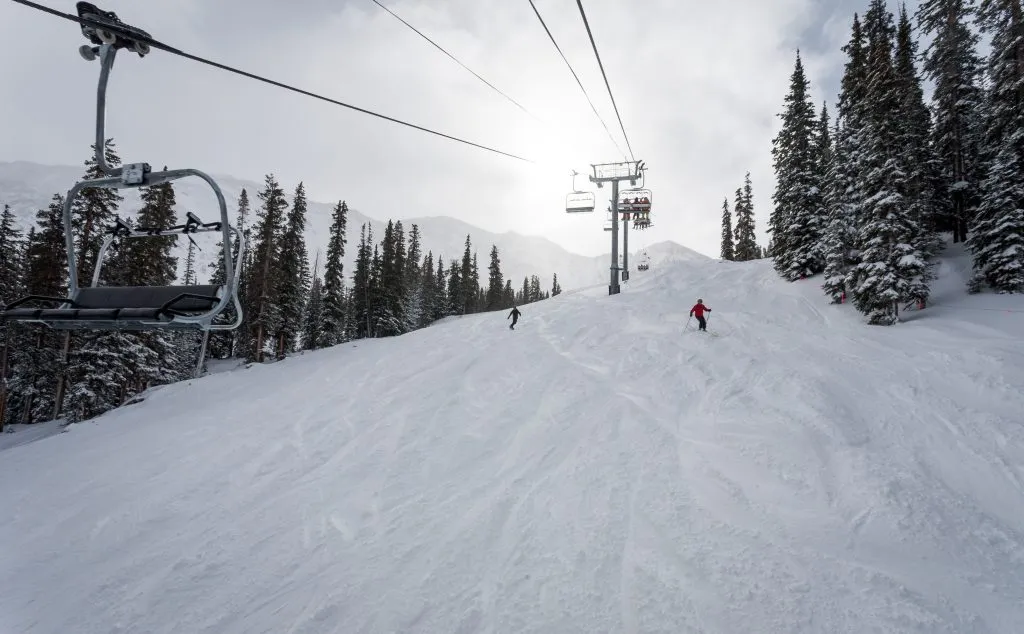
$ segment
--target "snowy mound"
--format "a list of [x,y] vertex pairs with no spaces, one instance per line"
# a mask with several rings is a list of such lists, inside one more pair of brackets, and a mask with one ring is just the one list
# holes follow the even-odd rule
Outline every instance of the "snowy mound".
[[[639,272],[617,297],[598,288],[527,306],[514,333],[501,313],[468,316],[393,339],[364,341],[153,391],[143,402],[0,453],[0,632],[66,633],[155,632],[559,632],[1013,632],[1024,622],[1024,330],[1020,298],[964,295],[961,264],[951,258],[931,306],[894,328],[869,327],[847,306],[828,306],[814,279],[789,285],[777,279],[767,261],[740,263],[692,260]],[[712,308],[709,335],[683,331],[689,309],[698,295]]]

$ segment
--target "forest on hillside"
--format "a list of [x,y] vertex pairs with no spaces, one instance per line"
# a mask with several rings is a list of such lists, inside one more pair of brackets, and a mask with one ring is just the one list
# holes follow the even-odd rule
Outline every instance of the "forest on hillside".
[[[353,272],[344,271],[343,259],[349,244],[346,201],[335,204],[326,252],[309,255],[305,239],[307,202],[303,183],[297,185],[290,200],[273,175],[268,175],[254,202],[244,189],[237,202],[236,227],[245,240],[238,290],[243,316],[241,326],[232,331],[210,332],[204,359],[241,358],[248,362],[267,362],[303,350],[314,350],[358,339],[402,335],[449,316],[501,310],[546,299],[561,292],[556,273],[551,289],[541,289],[538,275],[526,277],[519,286],[503,276],[498,248],[492,244],[483,273],[470,235],[466,236],[463,258],[445,262],[431,252],[422,253],[419,226],[389,220],[379,242],[368,225],[360,227]],[[185,332],[54,331],[40,325],[3,321],[0,330],[0,390],[0,424],[37,422],[63,417],[71,421],[90,418],[125,403],[149,387],[193,377],[202,345],[202,333]],[[37,211],[34,225],[26,233],[19,230],[8,204],[0,217],[0,304],[29,295],[65,297],[68,289],[67,254],[62,218],[63,194],[55,194],[48,208]],[[178,235],[141,239],[115,239],[102,264],[100,285],[148,286],[224,284],[224,259],[217,259],[209,272],[195,270],[195,241],[189,242],[182,279],[174,252]],[[104,238],[113,230],[123,198],[115,189],[86,189],[73,205],[78,280],[90,280]],[[127,211],[136,227],[170,227],[178,224],[173,183],[142,188],[142,209]],[[104,150],[108,165],[121,165],[113,140],[107,139]],[[102,177],[93,157],[85,162],[84,180]],[[229,322],[237,318],[230,307],[218,320]],[[239,251],[238,240],[229,246],[233,262]]]
[[[782,115],[782,128],[772,144],[777,183],[769,225],[769,254],[779,275],[790,281],[821,275],[823,292],[835,303],[849,301],[874,324],[894,324],[902,305],[925,307],[934,278],[936,258],[948,239],[967,245],[974,258],[970,291],[1021,292],[1024,288],[1024,13],[1021,0],[925,0],[912,18],[903,6],[897,17],[887,10],[885,0],[872,0],[862,17],[854,14],[834,123],[826,103],[818,111],[809,98],[810,85],[798,53]],[[991,49],[986,60],[978,53],[981,36],[987,37]],[[934,86],[932,98],[926,101],[922,83],[926,78]],[[927,39],[929,46],[919,51],[920,38]]]

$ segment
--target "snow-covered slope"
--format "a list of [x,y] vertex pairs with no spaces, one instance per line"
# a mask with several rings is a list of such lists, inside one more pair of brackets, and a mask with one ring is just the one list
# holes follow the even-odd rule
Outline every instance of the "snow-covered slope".
[[[491,244],[498,245],[504,275],[519,289],[525,276],[538,275],[545,290],[551,288],[552,273],[557,273],[561,287],[569,289],[593,285],[608,277],[608,256],[592,257],[571,253],[548,238],[522,235],[513,232],[493,233],[459,220],[446,217],[409,217],[404,214],[401,218],[407,232],[415,222],[420,226],[424,254],[430,251],[443,258],[446,266],[453,259],[462,260],[466,235],[470,234],[482,270],[486,272]],[[0,205],[10,204],[25,228],[33,222],[37,209],[47,207],[55,193],[65,194],[72,184],[81,179],[84,167],[42,165],[23,161],[19,162],[0,162]],[[175,181],[177,207],[180,216],[188,209],[211,221],[217,215],[216,200],[208,186],[196,178]],[[307,240],[311,260],[318,249],[326,249],[332,210],[337,201],[325,202],[310,201],[307,217]],[[358,201],[349,199],[348,252],[345,259],[346,269],[351,272],[361,225],[366,222],[372,227],[376,242],[382,238],[385,224],[358,211]],[[256,195],[263,187],[261,183],[220,175],[213,175],[225,193],[232,223],[236,217],[238,196],[243,188],[247,189],[254,212],[260,206]],[[197,255],[201,277],[213,272],[207,265],[220,254],[215,245],[219,237],[212,234],[203,234],[195,239],[202,250]],[[138,191],[123,190],[122,215],[128,215],[140,207]],[[179,268],[183,270],[187,241],[180,240]],[[297,183],[281,183],[290,202]],[[595,221],[589,229],[600,232],[600,223]]]
[[[866,327],[849,306],[827,306],[815,280],[792,284],[779,281],[766,262],[691,261],[654,265],[610,298],[602,286],[525,307],[519,327],[509,332],[503,312],[457,318],[399,338],[364,341],[155,390],[145,401],[0,454],[0,631],[13,633],[242,632],[744,632],[1017,632],[1024,621],[1024,301],[1010,296],[964,296],[960,259],[946,263],[932,305],[894,328]],[[698,295],[707,300],[714,336],[685,331],[688,310]]]

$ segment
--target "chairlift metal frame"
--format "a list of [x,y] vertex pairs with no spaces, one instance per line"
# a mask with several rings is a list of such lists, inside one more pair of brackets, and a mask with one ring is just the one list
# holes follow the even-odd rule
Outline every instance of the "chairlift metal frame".
[[585,213],[594,212],[596,205],[596,198],[593,192],[586,192],[575,188],[575,177],[579,174],[574,169],[571,173],[573,180],[573,192],[567,195],[566,200],[566,213]]
[[[243,313],[237,294],[240,270],[245,250],[245,237],[230,225],[225,198],[218,184],[204,172],[189,168],[154,172],[148,163],[127,164],[116,168],[107,164],[105,158],[105,109],[107,82],[118,49],[127,48],[142,57],[149,53],[148,33],[120,21],[113,12],[105,12],[86,2],[78,2],[78,16],[106,25],[100,28],[81,21],[83,35],[94,44],[80,47],[80,55],[89,62],[99,57],[101,63],[97,94],[95,159],[98,167],[107,177],[77,182],[68,192],[63,207],[63,220],[67,251],[68,279],[68,297],[27,296],[14,301],[0,313],[0,320],[40,323],[56,330],[158,330],[203,331],[233,330],[242,323]],[[190,176],[199,177],[211,187],[217,199],[220,215],[219,222],[205,223],[189,211],[186,222],[180,226],[134,228],[119,219],[109,228],[95,263],[91,286],[79,287],[72,217],[72,210],[76,197],[87,188],[126,189],[155,186]],[[226,282],[222,285],[189,285],[116,287],[99,285],[102,261],[111,244],[118,238],[130,239],[195,233],[220,231],[223,248],[223,265]],[[235,309],[235,319],[228,323],[213,323],[231,303]],[[231,257],[232,237],[238,240],[239,247],[234,262]],[[52,307],[25,307],[31,303],[44,303]]]

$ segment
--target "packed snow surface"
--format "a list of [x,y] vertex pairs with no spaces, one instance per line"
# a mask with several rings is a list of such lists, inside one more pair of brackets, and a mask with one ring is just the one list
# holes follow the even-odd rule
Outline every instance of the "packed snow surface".
[[[435,632],[440,633],[759,632],[1021,632],[1024,611],[1024,302],[1014,296],[964,294],[965,258],[947,254],[931,305],[892,328],[866,326],[850,306],[829,306],[814,279],[789,284],[776,278],[768,263],[656,262],[610,298],[604,286],[526,306],[515,332],[508,329],[505,312],[456,318],[400,338],[363,341],[154,390],[145,401],[0,453],[0,630],[5,634]],[[697,296],[711,308],[710,335],[683,330]]]

